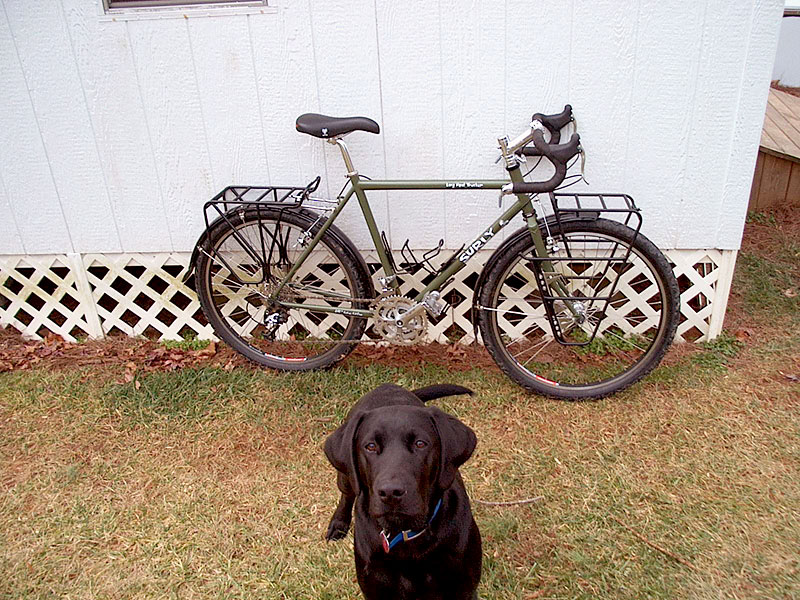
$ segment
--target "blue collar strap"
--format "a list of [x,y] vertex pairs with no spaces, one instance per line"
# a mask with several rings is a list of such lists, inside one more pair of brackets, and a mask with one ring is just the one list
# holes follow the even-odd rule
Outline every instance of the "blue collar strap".
[[406,542],[415,539],[424,533],[428,528],[438,513],[442,503],[442,499],[439,499],[436,505],[432,515],[425,528],[417,532],[409,530],[402,531],[394,536],[391,541],[385,531],[381,531],[381,538],[384,551],[387,553],[394,547],[402,541]]

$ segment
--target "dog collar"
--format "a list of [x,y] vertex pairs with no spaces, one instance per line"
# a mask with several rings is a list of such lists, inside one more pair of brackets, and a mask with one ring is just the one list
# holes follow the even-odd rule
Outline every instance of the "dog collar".
[[402,541],[406,542],[415,539],[424,533],[428,528],[436,516],[442,504],[442,499],[439,499],[436,505],[432,515],[428,521],[426,527],[416,532],[409,530],[404,530],[397,534],[390,540],[386,532],[383,529],[380,534],[384,551],[387,553],[394,547]]

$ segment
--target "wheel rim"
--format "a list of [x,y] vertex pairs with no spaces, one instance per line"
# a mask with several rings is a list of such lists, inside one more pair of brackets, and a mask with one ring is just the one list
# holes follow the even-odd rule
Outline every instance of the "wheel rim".
[[[482,307],[490,312],[490,322],[495,331],[499,349],[522,376],[545,386],[586,390],[596,387],[620,384],[623,379],[634,376],[637,368],[653,349],[663,334],[667,307],[665,287],[651,262],[635,248],[631,250],[628,262],[620,263],[591,259],[625,257],[629,246],[612,235],[595,232],[580,231],[566,234],[572,258],[552,263],[565,279],[570,296],[611,297],[607,305],[602,300],[584,301],[586,320],[581,325],[563,301],[554,301],[554,308],[566,342],[583,344],[571,346],[556,342],[534,275],[530,252],[517,258],[502,275],[489,307]],[[551,256],[568,258],[563,238],[558,238],[560,250]]]
[[[303,251],[304,228],[285,221],[262,220],[244,223],[236,228],[237,236],[230,230],[217,243],[215,250],[206,255],[207,267],[204,274],[210,305],[226,334],[262,357],[287,363],[301,363],[312,360],[322,360],[338,353],[357,325],[358,318],[340,314],[302,309],[285,309],[269,299],[279,282]],[[353,299],[356,286],[352,276],[329,246],[321,239],[288,285],[278,294],[280,300],[326,307],[355,308]],[[246,249],[248,245],[268,257],[269,277]],[[344,295],[350,298],[326,298],[325,293]]]

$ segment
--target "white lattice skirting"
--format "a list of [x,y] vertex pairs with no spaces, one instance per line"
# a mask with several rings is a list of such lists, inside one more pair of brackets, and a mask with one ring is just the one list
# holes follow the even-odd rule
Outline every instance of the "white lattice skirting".
[[[202,314],[195,292],[180,281],[190,259],[190,253],[126,254],[89,254],[0,256],[0,326],[12,326],[28,337],[38,338],[52,332],[70,341],[85,337],[96,338],[109,334],[141,335],[156,339],[177,339],[194,335],[202,339],[214,339],[213,332]],[[668,253],[681,289],[681,322],[678,329],[679,339],[691,341],[713,339],[721,332],[737,251],[703,250],[673,250]],[[445,297],[452,306],[447,316],[427,329],[429,341],[470,343],[475,340],[470,314],[474,286],[481,268],[490,255],[489,251],[481,253],[460,272]],[[403,292],[424,289],[423,272],[413,276],[404,276]],[[367,262],[377,263],[376,259],[368,255]]]

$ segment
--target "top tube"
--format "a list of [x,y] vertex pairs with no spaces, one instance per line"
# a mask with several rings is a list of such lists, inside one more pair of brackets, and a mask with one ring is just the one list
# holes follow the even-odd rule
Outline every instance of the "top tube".
[[446,180],[358,180],[358,187],[365,190],[422,190],[431,189],[435,190],[439,189],[443,190],[500,189],[505,185],[509,183],[509,180],[470,180],[466,179]]

